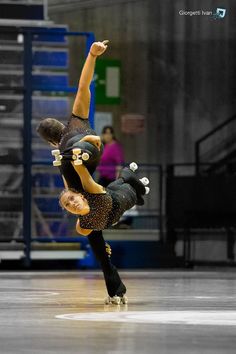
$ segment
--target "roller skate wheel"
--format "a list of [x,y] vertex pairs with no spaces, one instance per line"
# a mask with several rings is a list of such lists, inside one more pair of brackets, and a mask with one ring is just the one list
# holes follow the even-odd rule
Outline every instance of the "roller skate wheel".
[[149,187],[145,187],[145,194],[149,194],[150,190],[150,188]]
[[127,296],[123,296],[121,297],[116,295],[113,297],[108,296],[104,301],[104,304],[107,305],[111,304],[116,305],[124,304],[128,304],[128,300]]
[[60,150],[58,149],[53,150],[51,152],[52,156],[56,156],[60,155]]
[[134,172],[138,169],[138,165],[134,162],[132,162],[129,166],[132,171]]
[[124,304],[128,304],[128,300],[127,296],[123,296],[121,299],[121,303]]
[[82,156],[82,160],[86,161],[90,159],[88,158],[90,157],[88,153],[83,153]]
[[74,165],[82,165],[82,160],[75,160],[74,163]]
[[121,298],[119,296],[115,296],[111,298],[111,300],[112,304],[119,305],[120,305],[121,301]]
[[53,166],[61,166],[61,161],[53,161]]
[[104,303],[107,305],[112,304],[116,305],[120,305],[121,301],[121,298],[120,297],[115,295],[116,296],[111,297],[109,296],[105,299]]
[[109,305],[111,302],[109,295],[106,299],[105,297],[104,303],[105,305]]
[[144,184],[142,185],[147,186],[149,183],[149,179],[146,177],[141,178],[140,181]]
[[81,154],[81,149],[77,148],[73,149],[72,150],[73,154],[77,155],[80,154]]

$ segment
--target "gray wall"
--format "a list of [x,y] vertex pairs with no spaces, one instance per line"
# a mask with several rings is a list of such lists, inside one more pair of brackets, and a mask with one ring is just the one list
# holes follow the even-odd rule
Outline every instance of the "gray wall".
[[[97,106],[97,111],[112,111],[115,119],[115,127],[119,138],[124,145],[126,154],[126,160],[136,160],[140,162],[158,163],[187,162],[194,160],[194,142],[204,133],[236,112],[235,90],[236,86],[235,71],[236,2],[232,0],[218,2],[210,0],[145,0],[113,1],[109,0],[97,1],[63,1],[49,0],[49,17],[57,23],[68,24],[70,30],[93,31],[97,39],[107,39],[111,41],[109,50],[106,54],[106,58],[116,58],[122,60],[122,104],[118,106]],[[146,116],[146,129],[144,133],[136,136],[127,136],[120,133],[120,116],[125,113],[140,113]],[[218,5],[227,9],[227,16],[221,20],[215,20],[211,17],[205,16],[179,16],[179,10],[215,10]]]

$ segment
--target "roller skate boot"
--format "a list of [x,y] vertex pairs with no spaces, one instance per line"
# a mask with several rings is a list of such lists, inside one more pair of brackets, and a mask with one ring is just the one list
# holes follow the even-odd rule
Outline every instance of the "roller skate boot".
[[104,303],[108,305],[109,304],[116,304],[114,305],[126,304],[128,303],[128,299],[125,295],[126,291],[126,287],[125,286],[121,280],[117,270],[115,266],[112,266],[112,269],[110,274],[108,275],[104,273],[105,280],[108,294],[109,296],[105,299]]

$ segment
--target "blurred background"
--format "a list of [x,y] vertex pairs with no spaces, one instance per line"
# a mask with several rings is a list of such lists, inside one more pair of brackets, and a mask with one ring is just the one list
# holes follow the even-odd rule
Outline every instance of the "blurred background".
[[139,165],[139,174],[150,179],[151,193],[146,197],[144,206],[129,211],[115,228],[104,231],[105,238],[112,246],[114,263],[121,268],[187,267],[199,264],[234,265],[236,213],[236,101],[235,97],[236,9],[235,1],[191,0],[63,0],[41,1],[0,1],[0,166],[1,170],[0,189],[0,249],[1,267],[65,267],[96,268],[97,264],[85,238],[76,235],[74,217],[62,211],[58,205],[58,197],[63,185],[57,169],[52,166],[52,158],[49,147],[38,138],[35,128],[43,117],[55,117],[65,123],[70,115],[81,69],[90,45],[95,40],[110,39],[109,47],[104,56],[98,59],[93,83],[91,87],[92,97],[90,120],[99,134],[104,126],[112,126],[117,140],[122,147],[125,164],[135,160]]

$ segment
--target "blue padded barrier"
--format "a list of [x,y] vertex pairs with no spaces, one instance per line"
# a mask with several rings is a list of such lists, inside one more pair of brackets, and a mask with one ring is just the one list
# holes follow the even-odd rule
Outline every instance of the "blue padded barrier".
[[35,90],[37,90],[37,86],[60,86],[67,87],[69,83],[68,82],[68,74],[55,74],[52,72],[53,73],[41,74],[43,73],[37,74],[33,74],[32,76],[33,82],[33,86]]
[[57,68],[68,68],[68,50],[66,49],[61,49],[56,51],[51,49],[52,50],[43,50],[37,51],[36,49],[33,53],[33,65],[40,66],[52,67]]
[[[67,37],[62,34],[67,31],[67,26],[64,27],[60,27],[46,28],[42,28],[42,33],[45,32],[46,29],[47,33],[48,34],[41,34],[39,33],[34,35],[33,37],[33,41],[36,42],[48,42],[62,44],[67,43]],[[56,34],[52,34],[49,32],[56,32],[58,33]],[[33,30],[36,28],[30,28]],[[60,34],[57,32],[63,32]]]
[[71,113],[70,101],[68,97],[61,97],[56,98],[50,97],[45,97],[41,96],[43,97],[33,97],[33,117],[39,117],[37,118],[48,117],[57,117],[58,119],[63,118],[68,118]]

